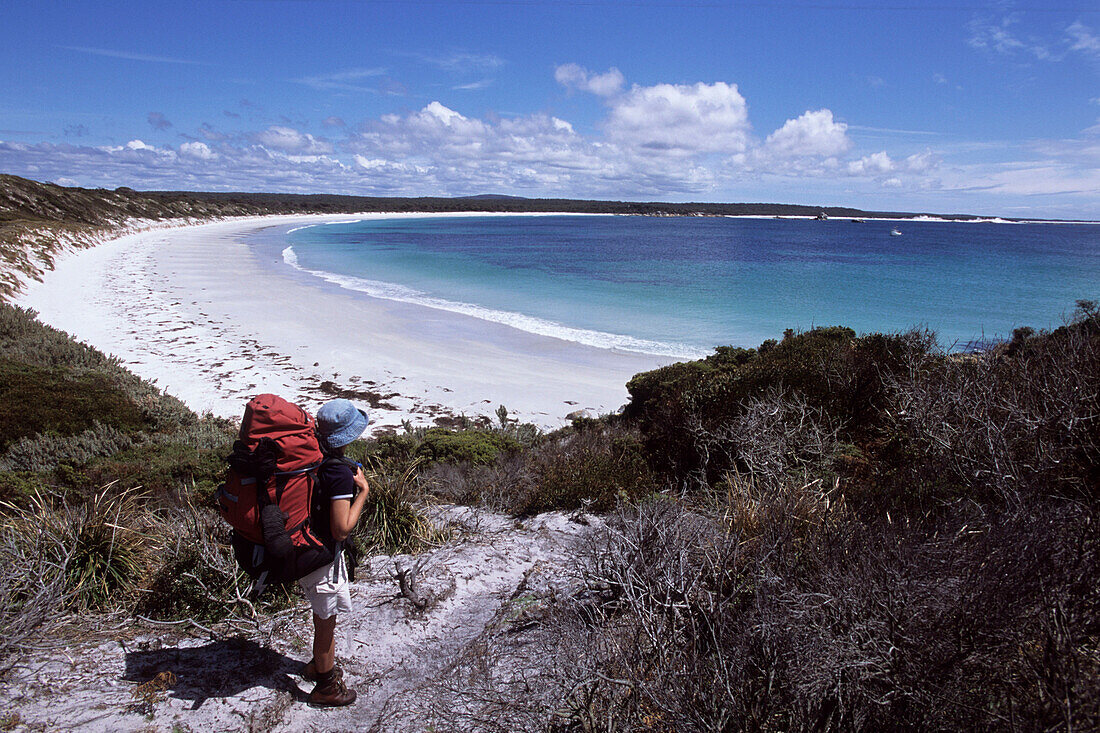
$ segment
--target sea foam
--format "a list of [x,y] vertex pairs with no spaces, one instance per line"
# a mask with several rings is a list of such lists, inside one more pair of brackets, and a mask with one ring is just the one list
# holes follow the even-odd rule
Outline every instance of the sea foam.
[[464,315],[508,326],[533,334],[560,339],[598,348],[611,349],[678,358],[701,358],[709,352],[684,344],[667,343],[587,329],[574,328],[563,324],[520,313],[497,310],[475,304],[442,299],[403,285],[308,268],[301,265],[292,246],[288,246],[281,252],[284,263],[298,270],[349,290],[360,292],[372,297],[417,305]]

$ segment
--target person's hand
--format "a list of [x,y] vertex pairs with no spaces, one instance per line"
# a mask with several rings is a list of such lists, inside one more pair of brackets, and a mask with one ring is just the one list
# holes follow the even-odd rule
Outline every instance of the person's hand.
[[366,494],[369,490],[369,487],[362,465],[358,465],[353,479],[360,493]]

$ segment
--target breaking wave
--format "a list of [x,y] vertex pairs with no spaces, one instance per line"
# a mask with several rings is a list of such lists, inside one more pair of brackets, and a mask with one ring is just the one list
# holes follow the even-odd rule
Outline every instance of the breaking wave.
[[679,358],[701,358],[709,352],[684,344],[667,343],[593,330],[577,328],[520,313],[497,310],[474,304],[442,299],[402,285],[307,268],[301,265],[292,246],[288,246],[282,252],[283,261],[291,267],[346,289],[363,293],[372,297],[417,305],[464,315],[508,326],[534,334],[556,338],[598,348],[612,349]]

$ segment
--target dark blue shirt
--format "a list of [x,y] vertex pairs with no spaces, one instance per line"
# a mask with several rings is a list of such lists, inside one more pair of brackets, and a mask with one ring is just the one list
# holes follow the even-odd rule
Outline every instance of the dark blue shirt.
[[344,460],[325,460],[318,470],[314,499],[315,510],[311,522],[320,538],[327,544],[335,542],[331,532],[331,502],[337,500],[352,500],[356,492],[353,469]]

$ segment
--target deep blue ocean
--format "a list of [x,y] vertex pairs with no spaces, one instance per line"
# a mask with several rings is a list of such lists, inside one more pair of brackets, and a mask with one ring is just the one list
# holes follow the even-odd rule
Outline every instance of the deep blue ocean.
[[754,346],[789,329],[845,324],[859,332],[893,332],[918,327],[932,328],[946,347],[1009,336],[1015,327],[1054,328],[1072,313],[1076,298],[1100,299],[1100,225],[790,220],[567,215],[559,216],[395,219],[309,226],[288,232],[282,258],[291,266],[354,291],[462,313],[592,345],[679,356],[700,356],[716,345]]

